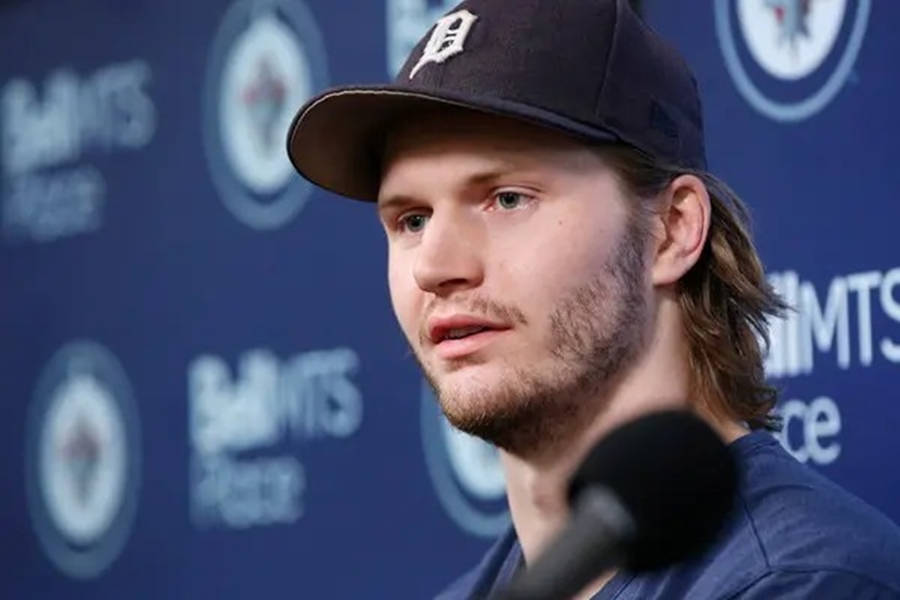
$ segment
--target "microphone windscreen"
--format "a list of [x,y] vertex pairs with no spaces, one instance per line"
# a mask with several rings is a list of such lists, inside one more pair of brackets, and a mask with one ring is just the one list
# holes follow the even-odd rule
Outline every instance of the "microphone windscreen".
[[666,411],[642,417],[615,430],[605,437],[593,448],[575,474],[570,484],[569,503],[574,506],[581,491],[591,486],[602,486],[616,495],[635,521],[636,535],[626,546],[626,568],[635,571],[656,569],[694,556],[712,543],[732,508],[737,484],[737,470],[733,456],[717,434],[698,417],[683,411]]

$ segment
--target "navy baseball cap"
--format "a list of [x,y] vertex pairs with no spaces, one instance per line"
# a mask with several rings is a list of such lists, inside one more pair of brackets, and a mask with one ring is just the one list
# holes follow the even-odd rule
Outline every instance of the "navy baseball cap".
[[624,0],[465,0],[439,20],[416,46],[392,84],[338,87],[321,93],[301,107],[288,131],[287,148],[291,162],[302,175],[321,187],[354,199],[376,201],[380,184],[382,147],[392,125],[435,107],[454,107],[513,118],[566,133],[591,143],[625,143],[666,164],[701,170],[706,166],[700,101],[696,83],[684,60],[642,21]]

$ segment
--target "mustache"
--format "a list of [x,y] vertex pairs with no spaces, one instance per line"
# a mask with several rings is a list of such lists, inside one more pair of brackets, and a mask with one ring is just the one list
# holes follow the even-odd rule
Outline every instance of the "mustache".
[[419,330],[419,340],[422,344],[428,337],[425,324],[434,312],[439,309],[447,312],[456,311],[465,313],[486,320],[518,325],[528,325],[528,320],[523,311],[513,304],[499,302],[484,295],[474,295],[449,305],[441,305],[439,299],[433,298],[426,307],[425,315]]

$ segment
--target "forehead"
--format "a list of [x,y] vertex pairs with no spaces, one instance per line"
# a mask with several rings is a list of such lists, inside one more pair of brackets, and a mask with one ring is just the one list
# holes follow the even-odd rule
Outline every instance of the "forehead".
[[450,167],[448,160],[453,159],[453,167],[468,169],[506,169],[529,170],[547,173],[588,173],[607,169],[599,148],[553,130],[508,118],[457,109],[443,109],[414,115],[391,127],[386,136],[382,160],[382,189],[394,185],[398,170],[403,176],[433,167]]

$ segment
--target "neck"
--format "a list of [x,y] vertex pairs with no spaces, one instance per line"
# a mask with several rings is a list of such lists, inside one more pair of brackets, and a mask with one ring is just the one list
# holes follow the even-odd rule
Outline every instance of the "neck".
[[[727,444],[748,432],[736,421],[717,418],[697,403],[691,401],[687,353],[678,318],[656,318],[656,328],[642,352],[627,371],[589,405],[600,407],[596,413],[572,427],[572,435],[548,448],[541,448],[526,455],[501,452],[512,519],[527,564],[533,561],[564,525],[568,517],[566,494],[569,479],[578,465],[594,444],[609,431],[644,414],[665,409],[691,409],[707,422]],[[585,590],[586,598],[596,592],[613,574],[608,572]],[[677,307],[663,302],[656,317],[665,317],[666,311],[677,311]]]

